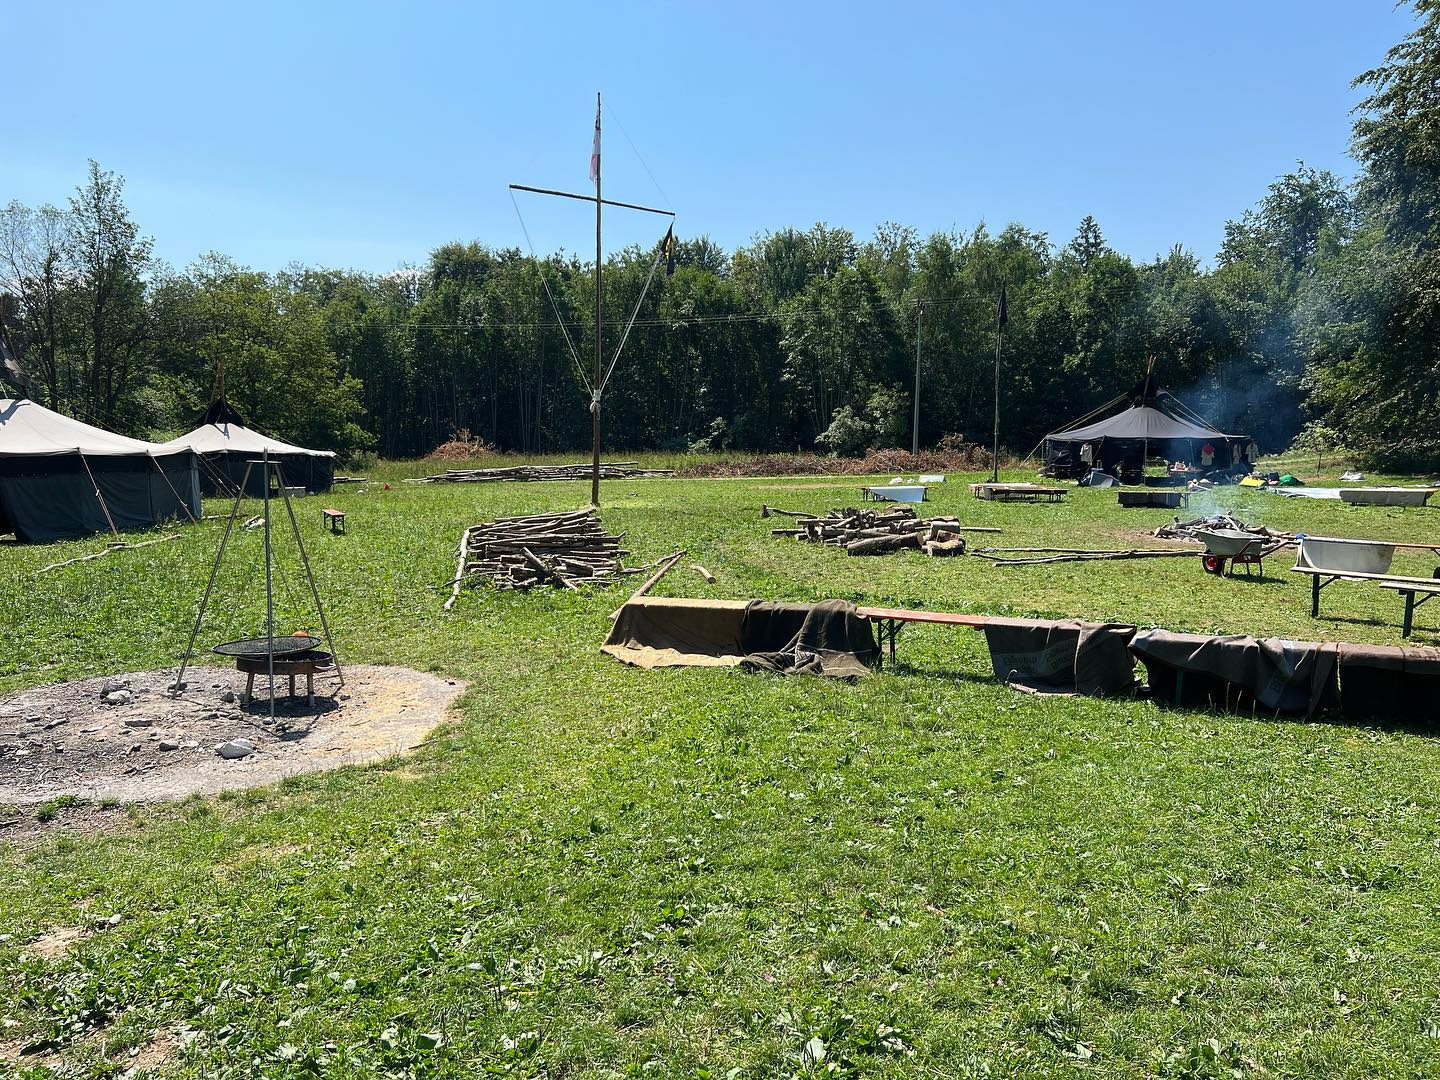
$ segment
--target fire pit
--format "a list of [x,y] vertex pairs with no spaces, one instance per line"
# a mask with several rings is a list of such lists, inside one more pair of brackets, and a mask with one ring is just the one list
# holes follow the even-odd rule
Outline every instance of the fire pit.
[[296,697],[296,676],[306,676],[306,694],[308,707],[313,708],[315,703],[314,675],[334,670],[332,653],[317,649],[318,640],[304,635],[272,639],[256,638],[224,643],[211,650],[218,654],[235,657],[236,669],[247,676],[246,688],[241,695],[241,704],[248,705],[252,702],[255,676],[272,674],[288,678],[290,698]]

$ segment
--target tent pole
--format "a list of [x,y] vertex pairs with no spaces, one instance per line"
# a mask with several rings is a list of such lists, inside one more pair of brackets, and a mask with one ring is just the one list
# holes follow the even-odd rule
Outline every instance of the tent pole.
[[110,530],[118,541],[119,534],[107,505],[83,452],[79,456],[91,481],[94,492],[109,526]]
[[181,498],[156,458],[152,456],[150,459],[156,467],[162,478],[170,489],[181,507],[192,522],[198,524],[198,520],[190,510],[188,505]]
[[270,461],[268,448],[262,451],[262,462],[265,473],[263,495],[265,575],[266,602],[267,666],[270,716],[273,720],[275,711],[274,652],[274,619],[270,506]]

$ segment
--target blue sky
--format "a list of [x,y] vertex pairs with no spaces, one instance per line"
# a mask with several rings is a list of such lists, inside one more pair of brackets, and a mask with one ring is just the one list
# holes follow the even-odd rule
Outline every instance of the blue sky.
[[[596,89],[606,95],[605,188],[611,197],[674,206],[681,235],[709,234],[729,249],[766,229],[825,221],[865,236],[887,218],[928,231],[1021,221],[1063,243],[1085,213],[1094,213],[1112,247],[1145,260],[1180,242],[1210,261],[1224,228],[1298,160],[1349,176],[1350,80],[1411,29],[1411,14],[1385,0],[1010,0],[1002,3],[410,4],[293,2],[281,4],[10,4],[0,69],[9,81],[0,156],[0,201],[63,202],[92,157],[127,178],[126,201],[160,256],[180,267],[212,249],[264,270],[294,262],[383,272],[422,261],[433,246],[458,237],[501,247],[526,243],[505,186],[513,181],[584,191]],[[531,197],[521,205],[537,250],[586,250],[591,222],[583,205]],[[654,219],[615,212],[606,228],[607,249],[658,238]]]

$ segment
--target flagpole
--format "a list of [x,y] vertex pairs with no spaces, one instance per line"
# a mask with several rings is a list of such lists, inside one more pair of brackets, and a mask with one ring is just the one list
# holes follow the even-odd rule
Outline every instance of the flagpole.
[[994,373],[993,394],[994,392],[992,467],[992,482],[998,482],[999,416],[999,381],[1001,352],[1003,340],[1003,330],[1007,317],[1005,288],[1003,282],[997,310],[997,334]]
[[601,125],[601,97],[597,91],[597,109],[595,129],[595,180],[596,226],[594,379],[592,386],[592,503],[597,509],[600,504],[600,479],[601,437],[600,430],[601,384],[603,376],[602,359],[602,263],[601,218],[603,203],[601,196],[601,166],[599,148]]
[[[597,107],[590,163],[590,178],[596,187],[593,195],[585,195],[552,189],[519,184],[509,184],[510,191],[521,191],[582,201],[594,201],[596,209],[595,245],[594,379],[591,385],[592,442],[591,503],[598,508],[600,501],[600,476],[601,470],[600,413],[602,398],[602,385],[606,377],[603,361],[603,276],[602,209],[604,205],[664,215],[674,219],[675,212],[637,204],[603,199],[601,184],[601,94],[596,92]],[[569,332],[565,331],[565,343],[583,376],[583,362]],[[565,319],[551,294],[542,269],[540,278],[564,332]],[[673,263],[673,243],[668,252]],[[531,255],[540,263],[532,248]],[[520,220],[524,229],[523,215]]]

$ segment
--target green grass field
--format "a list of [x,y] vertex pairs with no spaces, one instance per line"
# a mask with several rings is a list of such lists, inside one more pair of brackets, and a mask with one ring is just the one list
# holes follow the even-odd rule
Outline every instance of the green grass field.
[[[1162,708],[1146,702],[1029,698],[994,683],[979,634],[922,627],[902,635],[900,668],[850,685],[713,670],[636,671],[598,652],[621,592],[466,592],[452,614],[441,613],[461,528],[500,514],[575,507],[589,496],[584,484],[411,486],[412,466],[380,466],[367,486],[296,504],[343,659],[429,669],[471,681],[455,723],[413,757],[225,797],[115,811],[104,829],[66,829],[64,810],[40,837],[0,845],[0,1074],[106,1076],[157,1061],[162,1074],[205,1076],[785,1077],[790,1076],[1440,1076],[1440,743],[1423,729],[1287,722]],[[1399,643],[1399,599],[1346,582],[1327,589],[1323,619],[1310,619],[1308,583],[1276,556],[1264,581],[1218,580],[1187,559],[1002,569],[977,559],[859,558],[771,537],[760,504],[815,510],[857,501],[856,479],[607,482],[604,514],[640,562],[689,549],[656,594],[803,600],[837,597],[897,607],[1121,620],[1176,629]],[[223,523],[209,520],[170,542],[39,575],[40,566],[103,546],[103,538],[43,547],[1,546],[0,689],[171,664],[183,646]],[[1113,492],[1074,490],[1061,506],[980,503],[953,476],[924,510],[1004,527],[1003,546],[1144,546],[1167,512],[1117,509]],[[1277,529],[1440,543],[1440,510],[1365,508],[1228,490],[1214,504]],[[255,631],[260,609],[258,531],[237,537],[202,644]],[[40,933],[122,916],[49,960],[25,955]],[[307,623],[293,553],[282,544],[281,620]],[[321,532],[321,505],[348,511],[348,536]],[[1425,607],[1414,642],[1434,645],[1440,609]],[[60,1045],[37,1066],[17,1049],[48,1040]],[[1410,556],[1396,570],[1429,574],[1437,560]],[[693,561],[717,573],[712,586],[684,567]]]

